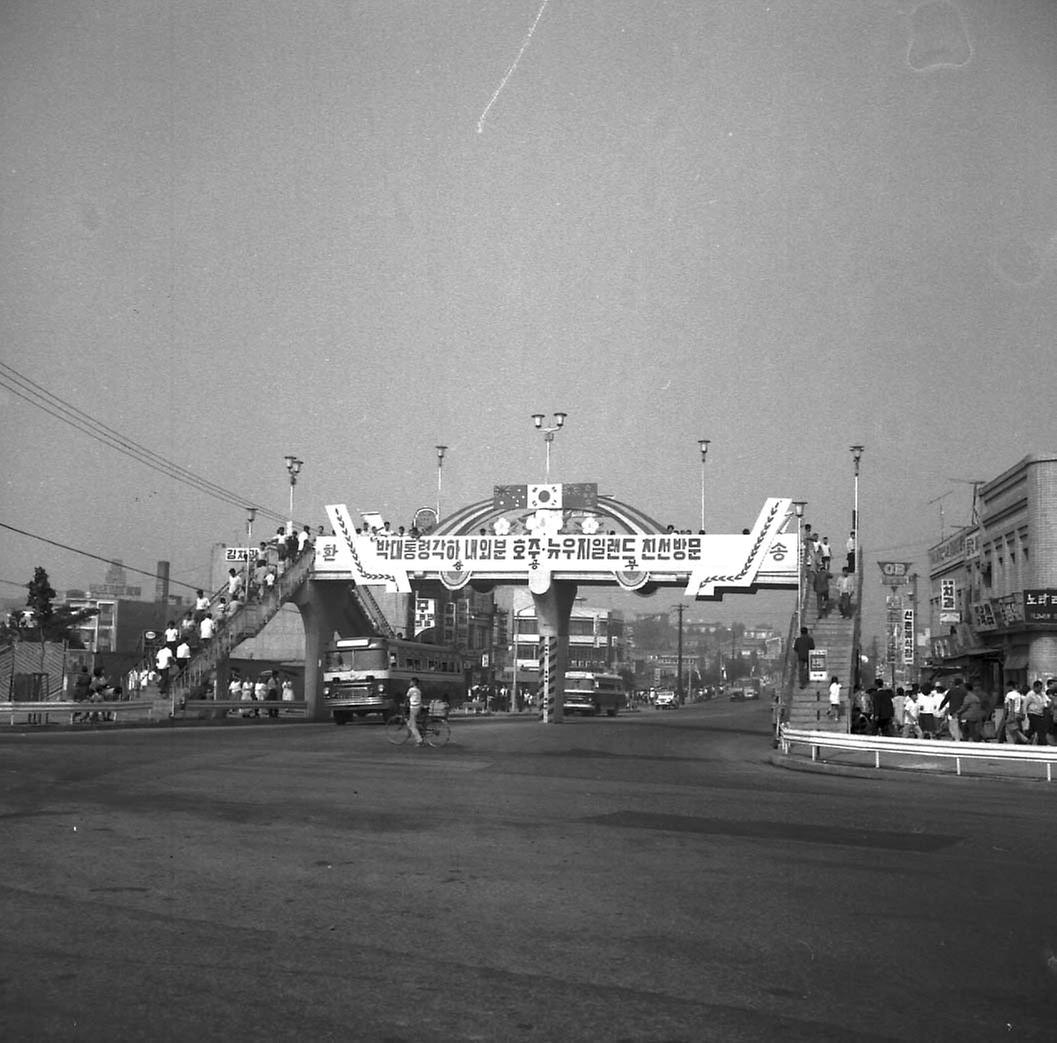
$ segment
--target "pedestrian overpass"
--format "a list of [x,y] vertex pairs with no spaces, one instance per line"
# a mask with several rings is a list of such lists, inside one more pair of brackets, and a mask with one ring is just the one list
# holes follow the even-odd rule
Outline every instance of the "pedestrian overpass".
[[752,528],[738,534],[679,533],[668,531],[643,511],[611,496],[599,495],[595,484],[551,484],[496,487],[491,499],[478,501],[456,511],[426,534],[408,535],[358,531],[346,505],[327,505],[333,535],[318,538],[311,567],[288,599],[299,608],[305,629],[305,697],[309,719],[323,719],[327,713],[322,698],[322,657],[333,636],[352,637],[378,633],[379,625],[369,588],[411,595],[418,584],[436,580],[453,593],[469,585],[484,592],[498,585],[528,586],[540,625],[540,674],[546,722],[562,720],[561,695],[568,655],[569,617],[580,586],[603,586],[647,596],[661,587],[680,587],[688,599],[721,600],[727,593],[752,593],[765,589],[798,587],[798,537],[792,499],[778,497],[766,499]]

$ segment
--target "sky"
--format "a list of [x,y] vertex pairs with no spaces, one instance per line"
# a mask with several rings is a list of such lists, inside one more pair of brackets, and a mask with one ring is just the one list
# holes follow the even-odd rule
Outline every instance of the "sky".
[[[213,543],[243,541],[246,502],[265,507],[257,532],[288,511],[287,453],[305,461],[295,492],[298,520],[323,524],[325,503],[378,511],[398,525],[437,499],[436,444],[445,444],[441,513],[490,496],[493,485],[543,481],[546,448],[530,414],[569,413],[552,446],[552,481],[588,482],[682,529],[700,525],[700,438],[711,439],[705,472],[707,530],[736,532],[752,523],[768,495],[807,500],[806,519],[839,546],[851,528],[853,442],[865,445],[859,488],[868,634],[881,628],[884,592],[874,560],[907,560],[927,576],[926,547],[970,517],[971,480],[992,478],[1029,453],[1057,451],[1051,387],[1057,282],[1057,7],[1047,0],[931,2],[695,0],[324,0],[290,3],[7,0],[0,7],[0,234],[0,432],[5,448],[0,504],[0,592],[10,597],[43,564],[58,590],[101,580],[106,564],[12,531],[17,529],[149,572],[164,558],[178,583],[205,583]],[[11,371],[228,495],[220,499],[115,450],[12,391]],[[773,593],[691,608],[690,618],[788,622],[793,598]],[[620,596],[628,611],[659,611],[679,600],[671,588],[650,599]]]

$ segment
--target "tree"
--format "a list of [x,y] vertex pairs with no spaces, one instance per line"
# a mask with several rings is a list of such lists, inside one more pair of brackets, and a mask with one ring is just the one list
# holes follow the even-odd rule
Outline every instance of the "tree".
[[56,594],[50,583],[47,571],[42,566],[36,566],[33,578],[26,586],[28,591],[26,607],[32,614],[32,624],[28,627],[21,627],[12,632],[21,640],[27,639],[30,635],[41,643],[43,661],[43,646],[48,641],[65,643],[78,648],[83,648],[83,642],[76,630],[82,623],[98,614],[98,608],[73,609],[62,605],[56,607],[52,604]]

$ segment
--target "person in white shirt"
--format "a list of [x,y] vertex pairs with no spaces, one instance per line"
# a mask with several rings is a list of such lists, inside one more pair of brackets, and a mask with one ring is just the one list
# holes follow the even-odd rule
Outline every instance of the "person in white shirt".
[[1028,741],[1022,730],[1023,714],[1023,694],[1017,686],[1013,685],[1003,698],[1003,722],[998,734],[998,741],[1015,744],[1024,744]]
[[201,588],[196,591],[195,610],[194,618],[199,623],[203,617],[209,613],[210,607],[210,599]]
[[922,691],[917,700],[918,712],[918,725],[924,739],[935,739],[937,725],[935,716],[941,697],[937,689],[939,683],[931,692]]
[[841,685],[837,676],[832,676],[828,691],[829,699],[829,706],[826,716],[839,722],[841,714]]
[[924,738],[919,722],[920,710],[919,696],[916,690],[917,686],[912,684],[904,694],[904,700],[902,710],[902,737]]
[[175,658],[179,673],[183,673],[189,664],[192,656],[192,650],[185,636],[181,641],[176,650]]
[[211,615],[206,614],[202,619],[199,625],[199,635],[201,643],[208,643],[213,637],[215,630],[215,623]]
[[408,711],[407,728],[415,740],[417,746],[422,746],[424,741],[418,729],[417,719],[422,706],[422,694],[418,677],[413,677],[407,692]]
[[160,676],[159,687],[160,694],[164,694],[168,693],[170,669],[174,661],[174,654],[172,649],[168,645],[164,645],[156,652],[156,666]]

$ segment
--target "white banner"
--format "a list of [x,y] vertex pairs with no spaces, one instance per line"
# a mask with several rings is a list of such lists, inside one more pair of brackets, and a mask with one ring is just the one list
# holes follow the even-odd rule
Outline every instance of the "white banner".
[[[609,572],[624,589],[639,589],[648,579],[670,583],[685,580],[688,597],[720,598],[725,590],[749,590],[758,587],[795,587],[797,583],[797,553],[795,523],[790,499],[768,499],[751,531],[740,534],[630,534],[614,535],[555,532],[551,534],[425,536],[421,538],[358,535],[345,505],[326,506],[335,535],[316,540],[315,574],[348,577],[362,585],[383,585],[390,591],[411,592],[410,578],[439,578],[450,590],[462,587],[474,576],[502,580],[527,579],[532,590],[546,591],[552,578],[587,579]],[[785,531],[792,521],[793,532]]]

